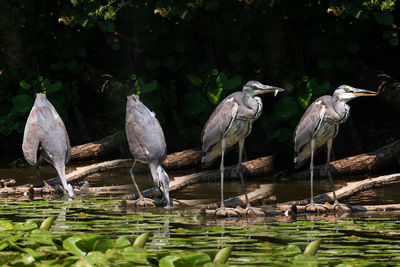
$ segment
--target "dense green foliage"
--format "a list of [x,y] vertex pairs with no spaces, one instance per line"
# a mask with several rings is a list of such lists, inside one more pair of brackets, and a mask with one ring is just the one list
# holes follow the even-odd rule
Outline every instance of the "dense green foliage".
[[[284,87],[289,91],[277,99],[268,96],[264,97],[266,109],[260,123],[269,142],[276,139],[286,144],[290,140],[296,123],[306,107],[318,96],[332,91],[338,84],[346,82],[355,71],[372,63],[374,59],[364,55],[376,52],[372,47],[398,47],[398,30],[396,26],[395,1],[388,0],[308,1],[238,0],[154,1],[77,0],[65,1],[45,1],[19,0],[1,4],[0,30],[2,49],[0,56],[0,134],[5,135],[21,133],[36,93],[45,92],[64,120],[75,119],[77,109],[87,118],[86,124],[91,124],[90,119],[102,119],[102,136],[123,127],[126,96],[134,92],[140,95],[144,103],[155,111],[162,125],[175,130],[183,140],[195,144],[199,142],[201,129],[212,111],[222,98],[241,87],[247,80],[259,80],[264,83]],[[113,76],[105,83],[91,82],[99,78],[99,69]],[[99,135],[97,124],[94,128]]]

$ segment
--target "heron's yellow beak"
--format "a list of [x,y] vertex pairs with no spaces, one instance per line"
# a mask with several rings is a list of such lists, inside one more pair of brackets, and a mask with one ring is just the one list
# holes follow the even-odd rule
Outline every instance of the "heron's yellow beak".
[[361,89],[356,88],[351,92],[356,96],[376,96],[377,94],[377,92]]

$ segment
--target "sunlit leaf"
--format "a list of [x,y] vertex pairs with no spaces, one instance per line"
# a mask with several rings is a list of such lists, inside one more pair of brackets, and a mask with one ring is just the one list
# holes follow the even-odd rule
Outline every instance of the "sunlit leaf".
[[0,220],[0,231],[11,230],[13,230],[14,227],[13,226],[10,222],[2,220]]
[[26,90],[31,88],[31,84],[24,80],[21,80],[19,83],[19,84],[23,89],[27,89]]
[[82,239],[77,237],[75,237],[73,236],[68,238],[63,241],[63,245],[64,249],[73,254],[79,256],[84,256],[87,254],[79,248],[77,247],[76,243]]
[[141,248],[145,248],[144,247],[150,235],[150,233],[144,233],[142,234],[136,238],[134,242],[133,247]]
[[215,263],[226,263],[231,254],[233,247],[228,247],[221,249],[216,255],[213,261]]
[[319,248],[322,241],[323,240],[320,239],[316,240],[310,243],[306,248],[303,254],[308,256],[312,256],[316,254],[316,253]]
[[183,254],[166,256],[159,261],[159,266],[162,267],[175,267],[194,266],[201,266],[209,262],[211,262],[211,259],[209,255],[205,253],[187,253]]
[[127,247],[131,245],[131,243],[127,238],[123,237],[120,237],[115,240],[115,247],[118,248],[123,248]]
[[203,82],[203,80],[194,74],[191,74],[187,76],[188,79],[193,85],[197,86],[201,86]]

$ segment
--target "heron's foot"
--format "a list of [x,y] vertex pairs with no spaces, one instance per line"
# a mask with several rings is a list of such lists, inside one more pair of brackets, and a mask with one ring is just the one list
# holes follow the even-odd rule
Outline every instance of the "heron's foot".
[[226,217],[230,218],[231,217],[235,217],[242,216],[242,215],[239,210],[238,210],[234,208],[230,208],[222,207],[217,209],[216,208],[215,214],[216,216],[221,217]]
[[249,205],[248,205],[245,210],[246,211],[246,215],[249,216],[253,216],[258,217],[265,216],[265,214],[266,214],[264,210],[260,208],[253,207]]
[[239,166],[239,164],[235,166],[232,171],[232,175],[235,177],[239,177],[239,173],[242,173],[243,174],[245,170],[245,168],[241,163]]
[[135,207],[136,206],[141,207],[154,207],[156,206],[156,202],[153,200],[148,198],[140,197],[134,202]]
[[325,164],[323,167],[322,165],[322,169],[321,169],[323,173],[323,175],[329,175],[327,174],[332,173],[333,169],[333,166],[329,163]]
[[336,212],[336,210],[337,210],[342,213],[343,213],[350,210],[350,209],[347,205],[339,203],[340,202],[336,201],[333,206],[333,211]]
[[43,181],[44,183],[44,185],[41,190],[41,194],[44,195],[53,195],[58,192],[57,191],[55,188],[54,188],[49,184],[45,181]]
[[307,209],[308,210],[311,212],[316,212],[318,215],[320,211],[325,212],[329,212],[329,208],[326,206],[322,204],[320,204],[310,203],[305,206],[304,212],[307,213]]

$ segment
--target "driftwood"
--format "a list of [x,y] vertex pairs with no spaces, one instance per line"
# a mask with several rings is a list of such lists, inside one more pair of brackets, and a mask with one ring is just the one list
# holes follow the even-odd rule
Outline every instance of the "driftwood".
[[[100,140],[72,147],[71,150],[71,161],[85,160],[92,159],[96,159],[107,156],[116,151],[122,146],[127,146],[125,134],[121,131],[106,137]],[[179,152],[169,154],[163,163],[165,169],[169,170],[174,169],[178,169],[196,166],[200,166],[201,150],[189,149]],[[146,168],[140,165],[136,171],[142,171]]]
[[71,148],[71,156],[70,160],[73,161],[93,159],[104,157],[109,155],[113,152],[118,150],[119,146],[126,145],[126,139],[125,134],[121,131],[120,131],[112,135],[106,137],[98,141],[91,142],[81,145],[75,146]]
[[[88,176],[95,173],[107,171],[122,168],[130,168],[133,163],[133,159],[118,159],[120,160],[115,160],[98,163],[78,168],[65,176],[68,183],[76,183]],[[176,177],[170,184],[170,191],[171,193],[182,189],[192,184],[203,182],[211,181],[219,179],[219,171],[214,170],[210,170],[184,176]],[[251,177],[270,174],[273,172],[273,156],[269,156],[249,161],[243,163],[244,168],[243,170],[246,176]],[[193,156],[198,153],[194,150],[186,150],[182,152],[178,152],[181,156],[175,156],[176,153],[169,155],[167,158],[169,166],[176,166],[182,162],[181,157],[182,154],[191,155]],[[15,194],[18,195],[28,190],[31,185],[27,184],[14,187],[8,187],[5,193],[12,196],[12,190],[15,190]],[[225,173],[226,179],[238,177],[238,173],[234,165],[226,168]],[[160,192],[157,188],[153,188],[144,191],[143,194],[148,197],[160,196]],[[57,177],[48,180],[49,185],[53,185],[60,184],[60,179]],[[33,186],[38,187],[42,187],[44,182],[39,182]],[[136,195],[129,195],[125,198],[136,198]],[[136,164],[141,168],[145,167],[145,165]],[[0,188],[0,195],[3,191],[3,188]],[[112,187],[108,190],[114,190]],[[133,189],[129,192],[135,192]],[[120,189],[114,189],[118,191]]]
[[[340,176],[356,174],[365,173],[381,169],[386,166],[396,161],[400,160],[400,140],[398,140],[386,146],[380,148],[372,152],[362,154],[338,160],[331,162],[332,169],[332,174]],[[301,172],[295,173],[291,175],[286,179],[290,180],[294,180],[309,179],[310,172],[308,168]],[[314,178],[323,177],[327,177],[325,165],[314,166]]]
[[[367,179],[360,181],[348,183],[346,186],[339,189],[335,191],[338,200],[340,201],[351,197],[362,192],[370,189],[379,188],[390,185],[400,183],[400,172],[395,174],[381,176]],[[277,204],[275,208],[278,211],[291,211],[304,212],[305,205],[309,203],[311,199],[304,199],[300,200],[287,202],[281,204]],[[328,202],[333,202],[333,196],[332,192],[328,193],[322,194],[314,197],[314,202],[322,204]],[[359,211],[363,211],[378,210],[382,209],[378,206],[357,206],[353,206],[346,205],[350,210]],[[389,209],[390,206],[397,207],[392,205],[383,205],[385,209]]]
[[[175,177],[173,181],[170,182],[169,189],[170,193],[178,191],[190,185],[198,183],[202,183],[212,181],[218,181],[220,178],[220,174],[219,170],[210,170],[179,177]],[[243,164],[244,169],[243,170],[246,177],[253,177],[261,175],[267,175],[273,173],[273,166],[274,156],[269,156],[245,162]],[[238,178],[238,171],[235,164],[235,166],[230,166],[225,168],[224,176],[226,180],[234,178]],[[161,192],[156,188],[152,188],[142,192],[143,195],[149,197],[156,197],[161,196]],[[135,195],[128,195],[123,198],[127,199],[136,199],[138,195],[134,194]]]

